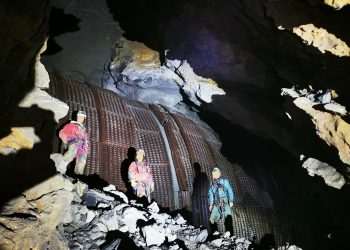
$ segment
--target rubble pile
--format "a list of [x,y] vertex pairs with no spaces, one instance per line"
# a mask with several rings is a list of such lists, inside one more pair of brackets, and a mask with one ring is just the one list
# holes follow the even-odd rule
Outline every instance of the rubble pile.
[[84,191],[81,197],[75,192],[73,201],[70,207],[71,219],[70,223],[62,223],[58,226],[58,230],[67,245],[70,249],[116,249],[126,247],[125,246],[143,249],[209,249],[248,249],[250,242],[244,238],[230,237],[229,233],[222,235],[216,232],[209,241],[207,229],[201,228],[196,228],[188,224],[186,220],[179,214],[173,217],[167,213],[163,213],[155,201],[148,206],[138,203],[134,200],[129,201],[127,197],[121,192],[117,191],[113,185],[109,185],[101,190],[95,189],[88,189],[86,184],[79,182],[79,186],[83,186]]

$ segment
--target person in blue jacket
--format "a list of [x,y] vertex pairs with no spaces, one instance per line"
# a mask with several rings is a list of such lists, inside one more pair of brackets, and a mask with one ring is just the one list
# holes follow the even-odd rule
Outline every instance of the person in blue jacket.
[[210,186],[208,196],[208,201],[210,213],[210,220],[212,232],[217,230],[217,223],[220,219],[224,219],[226,231],[230,231],[231,235],[233,234],[232,219],[232,214],[231,209],[233,206],[234,199],[234,195],[233,190],[228,180],[221,177],[221,172],[216,166],[212,171],[213,182]]

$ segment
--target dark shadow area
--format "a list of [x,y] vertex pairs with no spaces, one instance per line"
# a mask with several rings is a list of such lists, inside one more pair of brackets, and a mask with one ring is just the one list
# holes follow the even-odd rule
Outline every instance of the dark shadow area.
[[0,175],[0,208],[4,202],[19,195],[25,190],[47,179],[56,173],[56,169],[49,156],[52,151],[52,147],[51,142],[55,134],[54,132],[56,128],[57,124],[54,120],[54,114],[50,111],[44,110],[33,105],[31,108],[17,108],[15,114],[6,123],[2,123],[1,128],[24,127],[34,127],[35,135],[39,136],[40,142],[35,144],[32,149],[21,149],[14,153],[9,154],[8,156],[0,155],[0,164],[1,168]]
[[127,158],[122,161],[120,169],[121,173],[121,176],[126,188],[126,194],[129,199],[136,199],[136,197],[134,194],[133,189],[130,182],[129,181],[128,174],[128,170],[131,163],[135,161],[136,154],[136,150],[134,147],[130,147],[128,150],[127,154]]
[[193,225],[197,227],[202,226],[206,227],[209,231],[209,221],[208,198],[209,182],[208,177],[206,173],[201,171],[201,165],[196,161],[193,166],[195,175],[193,183],[192,202],[192,217]]
[[260,240],[260,242],[258,248],[260,250],[267,250],[274,249],[276,248],[276,244],[275,239],[273,234],[265,234]]
[[106,236],[106,242],[101,245],[99,249],[108,250],[116,249],[115,247],[113,248],[110,247],[113,243],[116,240],[120,239],[120,241],[119,245],[117,249],[128,249],[133,250],[142,249],[144,248],[138,247],[136,245],[131,238],[130,240],[128,235],[119,231],[109,231]]
[[[109,183],[103,179],[97,174],[87,175],[89,176],[83,175],[75,175],[74,172],[74,168],[72,167],[70,168],[72,173],[71,176],[76,178],[79,180],[80,180],[88,185],[89,189],[97,189],[101,190],[105,187],[109,185]],[[110,195],[112,195],[111,193]]]
[[45,55],[53,55],[59,52],[63,49],[55,40],[55,36],[56,37],[65,33],[70,32],[75,32],[80,30],[79,26],[77,25],[79,24],[81,20],[73,15],[69,14],[65,14],[63,9],[55,8],[57,7],[52,7],[51,9],[49,21],[49,37],[47,45],[47,49],[44,54]]
[[[304,249],[333,249],[329,246],[336,246],[340,249],[346,248],[347,240],[344,236],[346,232],[345,227],[350,221],[350,217],[347,211],[350,207],[349,197],[350,193],[349,187],[346,185],[340,190],[327,186],[322,178],[318,176],[312,177],[307,174],[307,170],[302,168],[299,159],[275,142],[256,135],[224,118],[219,114],[206,110],[200,113],[201,118],[211,126],[219,135],[222,142],[221,152],[232,162],[239,164],[247,175],[254,179],[261,189],[269,194],[273,202],[273,211],[280,221],[293,226],[295,234],[295,242],[291,242]],[[339,167],[339,160],[336,150],[329,148],[316,134],[310,118],[306,113],[300,110],[291,103],[288,110],[295,123],[289,125],[290,134],[295,133],[295,137],[299,143],[299,153],[308,152],[309,156],[325,160]],[[246,193],[242,200],[242,205],[246,206],[253,203],[259,206],[264,205],[262,197],[250,196],[249,190],[241,190]],[[335,232],[332,238],[327,237],[331,232]]]

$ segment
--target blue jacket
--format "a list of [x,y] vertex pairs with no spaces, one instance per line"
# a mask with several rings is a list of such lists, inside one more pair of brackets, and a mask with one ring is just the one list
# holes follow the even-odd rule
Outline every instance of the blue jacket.
[[223,200],[227,203],[229,202],[233,202],[234,201],[234,197],[233,190],[228,180],[220,178],[216,181],[212,182],[212,183],[210,186],[208,196],[208,202],[209,206],[213,206],[214,204],[214,196],[217,200],[218,198],[219,197],[215,197],[217,190],[217,183],[218,183],[223,186],[226,191],[225,190],[221,191],[219,189],[218,194],[221,198]]

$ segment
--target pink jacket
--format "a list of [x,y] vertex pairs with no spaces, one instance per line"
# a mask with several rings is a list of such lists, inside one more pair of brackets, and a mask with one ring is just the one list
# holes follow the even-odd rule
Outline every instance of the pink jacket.
[[153,178],[151,170],[149,166],[145,161],[139,162],[135,161],[134,163],[133,161],[129,167],[129,169],[128,174],[130,183],[131,182],[134,181],[137,185],[146,184],[147,186],[151,186],[153,183]]
[[59,133],[59,137],[66,143],[74,142],[77,143],[78,151],[78,155],[87,153],[88,151],[88,135],[85,128],[82,124],[72,121],[72,122],[64,126],[62,130]]

